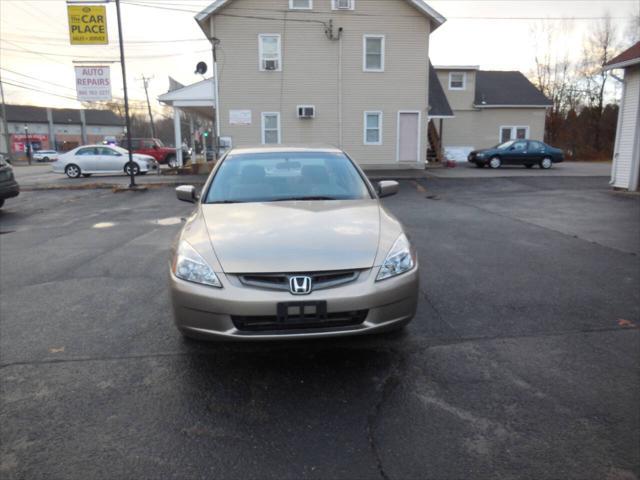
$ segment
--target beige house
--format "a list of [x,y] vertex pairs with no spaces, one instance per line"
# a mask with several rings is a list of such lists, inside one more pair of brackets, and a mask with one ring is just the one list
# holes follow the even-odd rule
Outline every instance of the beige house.
[[430,113],[429,90],[429,35],[446,20],[422,0],[217,0],[195,18],[213,45],[217,61],[215,66],[218,134],[223,140],[236,146],[279,143],[330,144],[341,147],[363,166],[370,168],[424,168],[427,148],[427,126]]
[[525,139],[544,140],[546,109],[552,106],[552,102],[541,93],[522,73],[515,71],[482,71],[476,66],[435,66],[436,72],[453,112],[453,118],[446,118],[441,122],[438,131],[445,152],[445,156],[453,160],[464,161],[470,151],[480,148],[487,148],[510,139]]

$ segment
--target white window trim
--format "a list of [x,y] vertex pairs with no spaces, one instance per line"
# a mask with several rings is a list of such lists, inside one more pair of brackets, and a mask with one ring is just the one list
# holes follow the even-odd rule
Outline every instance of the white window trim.
[[517,129],[526,129],[526,135],[525,139],[512,138],[511,140],[517,141],[518,140],[530,140],[530,126],[526,125],[514,126],[507,125],[499,126],[498,139],[499,143],[503,143],[502,136],[502,130],[507,128],[511,129],[511,137],[515,133],[517,136]]
[[[385,58],[386,42],[385,35],[381,34],[364,34],[363,37],[363,72],[385,72]],[[382,39],[381,48],[381,68],[377,69],[367,68],[367,38]]]
[[[401,114],[418,114],[418,130],[417,153],[417,163],[420,164],[422,158],[421,154],[422,134],[423,130],[422,123],[422,112],[419,110],[399,110],[397,116],[397,125],[396,148],[396,162],[400,164],[400,118]],[[406,164],[410,164],[410,162],[403,162]]]
[[283,66],[282,57],[282,53],[281,34],[264,34],[259,34],[258,37],[258,54],[259,71],[266,72],[266,70],[263,65],[263,47],[262,38],[267,37],[278,37],[278,68],[273,71],[281,72]]
[[[378,146],[383,145],[383,120],[384,116],[382,111],[365,111],[363,117],[363,144],[369,146]],[[368,115],[378,115],[379,121],[378,127],[379,133],[379,142],[367,142],[367,119]]]
[[268,116],[273,116],[273,115],[277,116],[277,125],[278,139],[277,144],[281,144],[282,142],[281,119],[280,112],[261,112],[261,141],[262,145],[266,145],[266,132],[265,125],[266,127],[265,117]]
[[289,9],[292,10],[312,10],[313,8],[313,0],[308,0],[309,4],[309,6],[307,7],[295,7],[294,4],[294,0],[289,0]]
[[[449,80],[448,84],[449,90],[459,91],[463,91],[466,90],[467,82],[467,73],[465,72],[461,72],[458,71],[454,72],[449,72]],[[455,74],[457,75],[460,74],[463,76],[463,86],[461,87],[453,87],[451,86],[452,80],[452,75]]]
[[[336,5],[336,0],[331,0],[332,10],[341,10],[343,11],[347,9],[338,9]],[[355,10],[355,4],[356,0],[351,0],[351,8],[348,10]]]

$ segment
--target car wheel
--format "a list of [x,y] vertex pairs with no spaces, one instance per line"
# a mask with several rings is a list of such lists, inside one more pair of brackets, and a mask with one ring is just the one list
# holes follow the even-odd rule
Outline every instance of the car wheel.
[[485,163],[483,162],[478,162],[480,161],[476,162],[475,161],[475,166],[478,168],[483,168],[485,167]]
[[70,164],[65,167],[65,171],[66,175],[70,178],[79,178],[81,175],[81,168],[74,164]]
[[495,169],[497,169],[501,167],[502,163],[500,158],[498,157],[492,157],[489,162],[489,164],[490,168]]
[[91,174],[82,174],[83,177],[87,178],[91,177]]
[[44,162],[49,162],[50,158],[49,160],[49,157],[45,157],[41,160]]
[[548,169],[552,168],[553,164],[553,162],[551,158],[547,157],[540,162],[540,168],[544,169]]
[[167,163],[170,168],[177,168],[178,166],[178,164],[176,156],[172,155],[171,155],[167,157]]
[[525,164],[525,166],[527,169],[531,169],[533,166],[534,165],[530,163],[526,163],[528,164]]
[[[138,165],[134,162],[133,165],[133,172],[134,176],[135,176],[139,175],[140,171],[140,169]],[[127,175],[131,175],[131,164],[130,162],[125,165],[124,171]]]

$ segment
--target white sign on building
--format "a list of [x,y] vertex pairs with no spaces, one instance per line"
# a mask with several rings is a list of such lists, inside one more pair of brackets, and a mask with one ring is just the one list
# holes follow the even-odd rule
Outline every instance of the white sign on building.
[[229,110],[229,121],[230,125],[251,125],[252,121],[252,110]]
[[110,73],[110,66],[75,66],[76,78],[76,83],[77,97],[78,101],[84,101],[88,102],[97,101],[108,101],[112,100]]

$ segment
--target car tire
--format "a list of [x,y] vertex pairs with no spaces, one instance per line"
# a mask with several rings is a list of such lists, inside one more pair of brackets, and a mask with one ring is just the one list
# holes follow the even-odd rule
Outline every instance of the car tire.
[[65,174],[70,178],[76,179],[80,177],[82,173],[80,167],[74,164],[70,164],[65,167]]
[[45,157],[40,161],[45,162],[49,162],[50,158],[49,160],[49,157]]
[[167,159],[167,165],[171,168],[177,168],[178,166],[177,159],[175,155],[168,155],[166,161]]
[[484,162],[480,162],[478,161],[474,163],[477,168],[483,168],[485,167],[485,163]]
[[496,156],[494,157],[492,157],[489,161],[489,167],[493,169],[498,169],[501,167],[502,163],[500,158]]
[[[138,165],[134,162],[133,163],[133,172],[134,176],[136,176],[140,174],[140,169]],[[130,162],[126,164],[124,168],[124,172],[127,176],[131,174],[130,170],[131,166],[131,162]]]
[[533,166],[533,164],[529,163],[528,163],[524,165],[527,169],[531,169]]
[[0,207],[1,209],[4,204],[5,200],[6,199],[0,199]]
[[546,157],[540,161],[539,165],[541,169],[548,169],[552,168],[553,164],[552,158]]

